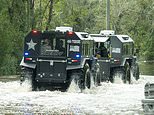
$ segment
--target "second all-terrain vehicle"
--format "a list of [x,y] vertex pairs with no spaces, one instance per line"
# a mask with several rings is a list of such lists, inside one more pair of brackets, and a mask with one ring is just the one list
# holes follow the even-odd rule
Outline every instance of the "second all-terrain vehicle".
[[138,65],[136,53],[138,53],[138,52],[134,47],[134,42],[132,38],[127,35],[115,35],[115,32],[112,30],[104,30],[99,33],[101,34],[90,34],[90,37],[94,39],[95,43],[96,56],[98,59],[98,60],[100,67],[101,77],[102,81],[106,81],[107,80],[111,82],[113,82],[115,81],[115,77],[118,76],[121,78],[124,83],[131,83],[131,82],[133,78],[137,80],[139,79],[139,67]]

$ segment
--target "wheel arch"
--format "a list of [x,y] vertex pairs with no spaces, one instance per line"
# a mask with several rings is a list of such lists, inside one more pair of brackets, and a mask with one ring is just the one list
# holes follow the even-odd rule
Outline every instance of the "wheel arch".
[[34,63],[25,63],[24,61],[24,57],[23,57],[20,64],[21,67],[25,67],[33,69],[36,69],[36,64]]

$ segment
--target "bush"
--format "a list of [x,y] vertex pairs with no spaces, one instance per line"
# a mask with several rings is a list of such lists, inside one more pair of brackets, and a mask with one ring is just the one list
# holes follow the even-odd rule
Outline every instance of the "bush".
[[1,68],[0,69],[0,75],[15,75],[17,71],[17,65],[18,67],[17,63],[17,59],[14,57],[10,55],[6,55],[6,56],[3,61],[2,64]]

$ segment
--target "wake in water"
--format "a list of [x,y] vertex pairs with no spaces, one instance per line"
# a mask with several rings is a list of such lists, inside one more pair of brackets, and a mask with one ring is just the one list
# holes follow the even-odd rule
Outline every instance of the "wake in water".
[[[113,77],[114,77],[114,83],[119,84],[123,84],[124,83],[123,78],[123,74],[124,73],[118,72],[116,73],[115,73]],[[131,78],[131,83],[130,84],[138,83],[137,82],[137,81],[133,75],[133,73],[134,72],[130,71],[130,78],[131,76],[130,80]],[[126,84],[129,84],[127,81]]]
[[[79,83],[74,80],[76,79],[73,79],[69,87],[67,92],[72,93],[82,93],[89,94],[94,93],[94,92],[96,88],[96,86],[95,86],[93,77],[91,77],[91,86],[89,90],[87,87],[83,90],[80,89],[78,84]],[[74,77],[75,77],[75,76],[74,75]]]
[[6,93],[15,92],[27,92],[31,91],[31,88],[29,83],[27,82],[26,82],[21,85],[20,86],[20,81],[14,81],[10,82],[0,82],[0,92]]
[[123,82],[122,78],[122,74],[117,72],[118,73],[115,73],[113,77],[114,77],[114,83],[118,84],[122,84]]
[[69,87],[67,92],[76,93],[80,93],[81,91],[81,90],[78,85],[78,83],[77,85],[73,79]]
[[25,81],[21,84],[20,82],[20,86],[23,87],[20,89],[24,89],[26,91],[32,91],[32,88],[31,81],[27,79],[25,79]]

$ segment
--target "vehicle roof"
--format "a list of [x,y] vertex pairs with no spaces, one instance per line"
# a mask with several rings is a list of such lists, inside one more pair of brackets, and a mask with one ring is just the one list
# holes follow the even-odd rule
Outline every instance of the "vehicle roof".
[[90,36],[89,38],[89,34],[85,32],[75,32],[76,35],[82,40],[93,40]]
[[124,43],[129,42],[134,42],[132,38],[127,35],[113,35],[115,36],[122,42]]
[[109,37],[101,35],[102,34],[90,34],[90,37],[93,38],[94,41],[97,42],[106,42],[109,38]]

